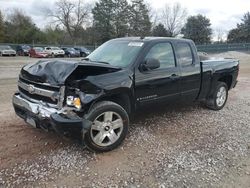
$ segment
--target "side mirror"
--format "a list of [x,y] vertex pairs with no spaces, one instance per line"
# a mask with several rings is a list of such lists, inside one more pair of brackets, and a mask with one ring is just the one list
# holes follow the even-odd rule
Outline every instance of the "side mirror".
[[156,69],[160,67],[160,63],[159,60],[152,58],[147,59],[144,63],[141,64],[141,70],[144,71],[152,70]]

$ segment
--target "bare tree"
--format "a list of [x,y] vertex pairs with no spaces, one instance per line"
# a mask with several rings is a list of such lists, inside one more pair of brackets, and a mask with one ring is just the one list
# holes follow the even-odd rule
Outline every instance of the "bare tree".
[[80,32],[89,22],[90,17],[91,9],[90,5],[85,3],[84,4],[82,0],[75,1],[65,0],[60,0],[55,3],[55,8],[54,10],[50,10],[48,15],[53,18],[54,22],[65,27],[65,28],[72,40],[75,40],[79,34],[79,30]]
[[181,29],[182,29],[185,23],[185,21],[187,17],[187,11],[185,8],[181,7],[180,3],[176,3],[172,6],[166,4],[162,11],[161,21],[167,30],[170,34],[170,35],[174,37],[181,33]]
[[152,24],[152,28],[156,26],[158,23],[159,16],[158,11],[158,10],[153,8],[151,4],[149,2],[145,1],[145,4],[148,10],[149,14],[149,18]]
[[218,28],[215,30],[215,36],[217,41],[215,42],[222,43],[223,42],[226,37],[225,38],[226,34],[226,31],[222,29]]

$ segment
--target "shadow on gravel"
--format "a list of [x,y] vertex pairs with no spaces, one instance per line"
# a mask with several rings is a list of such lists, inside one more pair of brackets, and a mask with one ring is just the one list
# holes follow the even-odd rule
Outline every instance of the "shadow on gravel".
[[[146,123],[148,119],[153,118],[161,117],[164,115],[168,116],[179,113],[186,113],[202,107],[200,104],[192,104],[188,103],[190,104],[156,104],[141,108],[135,113],[134,117],[131,118],[131,127],[138,126],[138,125],[142,127],[145,125],[145,127],[147,127]],[[72,131],[65,136],[62,136],[62,139],[66,140],[68,142],[72,142],[80,146],[83,146],[83,143],[81,141],[81,134],[78,133],[80,132]]]
[[[147,123],[151,118],[154,119],[162,118],[163,116],[167,118],[168,117],[175,117],[175,113],[177,115],[181,113],[185,114],[186,113],[197,109],[201,107],[201,105],[197,104],[158,104],[156,105],[152,105],[141,108],[137,111],[131,121],[130,125],[132,129],[139,126],[140,127],[148,127]],[[45,134],[47,135],[45,136],[51,138],[49,142],[52,140],[63,143],[62,145],[58,146],[58,148],[63,148],[66,146],[74,145],[82,149],[85,147],[81,140],[81,133],[78,132],[80,131],[71,131],[66,134],[67,135],[62,135],[56,132],[52,131],[47,132],[40,130],[40,134],[37,132],[40,136]]]
[[142,125],[146,118],[147,119],[148,119],[152,117],[162,117],[163,114],[173,114],[174,112],[178,113],[183,112],[183,113],[191,111],[195,108],[201,108],[202,106],[201,104],[195,103],[189,104],[191,103],[187,103],[185,104],[154,104],[149,106],[145,106],[145,107],[139,109],[134,116],[131,121],[132,123],[136,123],[140,122]]

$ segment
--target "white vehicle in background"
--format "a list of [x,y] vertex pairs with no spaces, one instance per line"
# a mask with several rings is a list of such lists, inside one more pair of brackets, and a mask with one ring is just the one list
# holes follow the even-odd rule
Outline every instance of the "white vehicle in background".
[[11,48],[10,46],[6,45],[1,45],[0,48],[0,56],[16,56],[16,51]]
[[65,53],[64,50],[60,49],[62,48],[56,47],[45,47],[44,50],[46,52],[50,55],[48,56],[55,57],[64,57]]

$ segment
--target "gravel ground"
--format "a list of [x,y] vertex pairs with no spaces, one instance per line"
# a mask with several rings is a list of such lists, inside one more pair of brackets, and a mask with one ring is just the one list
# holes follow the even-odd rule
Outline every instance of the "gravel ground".
[[48,133],[28,127],[25,123],[15,116],[9,100],[15,84],[15,77],[11,76],[4,78],[3,87],[0,86],[1,93],[0,98],[4,108],[0,112],[0,187],[83,187],[250,187],[250,112],[250,64],[246,64],[250,59],[250,55],[236,52],[231,52],[217,56],[233,56],[242,60],[239,82],[236,88],[229,92],[228,104],[220,111],[211,111],[197,104],[185,106],[155,106],[138,113],[136,119],[131,124],[128,137],[120,148],[110,152],[101,154],[92,153],[84,149],[72,139],[64,139],[53,133]]

